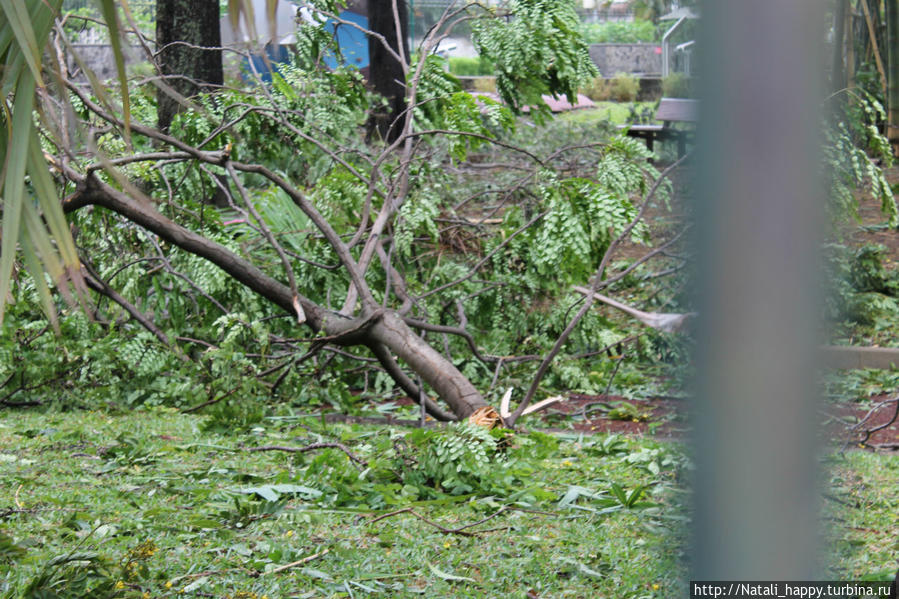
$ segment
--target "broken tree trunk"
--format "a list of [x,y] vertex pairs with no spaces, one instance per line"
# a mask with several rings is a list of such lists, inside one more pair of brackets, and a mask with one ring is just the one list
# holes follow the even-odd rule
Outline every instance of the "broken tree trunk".
[[[488,405],[470,381],[445,357],[416,335],[395,311],[383,309],[356,317],[349,317],[326,309],[304,297],[297,297],[306,315],[306,324],[315,332],[323,332],[328,343],[345,346],[362,345],[370,348],[390,375],[407,394],[418,402],[417,387],[394,363],[394,356],[402,360],[416,374],[422,378],[451,409],[453,418],[464,419],[478,409]],[[78,192],[63,202],[64,211],[71,212],[87,205],[103,206],[155,234],[167,242],[213,263],[239,282],[289,313],[295,314],[294,297],[289,287],[267,275],[251,263],[221,246],[179,225],[162,214],[148,201],[139,201],[92,176],[84,176],[69,172],[70,177],[78,183]],[[435,418],[447,420],[450,416],[428,400],[426,408]]]

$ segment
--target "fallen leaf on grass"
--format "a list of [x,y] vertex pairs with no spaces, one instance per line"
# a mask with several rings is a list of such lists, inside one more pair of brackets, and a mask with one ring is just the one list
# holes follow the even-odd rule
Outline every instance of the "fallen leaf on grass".
[[453,575],[442,571],[432,564],[428,563],[428,567],[435,575],[444,580],[451,581],[462,581],[476,583],[478,582],[475,579],[467,577]]

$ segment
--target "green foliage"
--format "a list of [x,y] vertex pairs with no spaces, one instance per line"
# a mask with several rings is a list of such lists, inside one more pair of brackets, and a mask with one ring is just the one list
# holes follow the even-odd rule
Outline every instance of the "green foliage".
[[895,296],[899,295],[899,280],[897,280],[896,273],[888,273],[883,264],[883,260],[886,250],[885,246],[868,244],[856,250],[852,259],[849,270],[849,281],[855,290],[862,292],[875,292]]
[[60,320],[61,336],[55,336],[35,311],[34,304],[27,301],[28,284],[23,284],[17,303],[11,306],[7,324],[15,333],[0,335],[0,381],[6,382],[0,389],[0,395],[10,401],[50,401],[69,407],[92,407],[114,402],[124,407],[144,403],[170,403],[181,405],[191,401],[199,391],[201,383],[191,378],[202,374],[199,370],[179,369],[177,358],[146,333],[129,325],[119,329],[115,326],[105,327],[96,322],[89,322],[83,313],[77,311],[62,314]]
[[826,374],[824,378],[827,396],[842,401],[855,402],[864,401],[870,398],[887,394],[892,394],[899,385],[899,370],[893,369],[888,370],[876,369],[862,369],[846,371],[833,371]]
[[824,502],[824,517],[841,524],[827,530],[828,563],[832,572],[841,572],[847,579],[892,581],[896,574],[895,549],[890,542],[882,543],[886,539],[882,531],[894,529],[899,522],[896,496],[890,492],[899,481],[896,455],[865,451],[848,451],[830,459],[827,467],[828,501]]
[[[647,189],[647,181],[655,174],[651,166],[638,160],[650,157],[643,143],[624,137],[615,137],[604,149],[596,167],[595,179],[574,178],[561,180],[551,173],[545,172],[540,184],[541,208],[548,211],[547,216],[526,237],[534,241],[525,259],[540,276],[552,274],[557,284],[563,287],[579,280],[583,281],[592,271],[613,237],[619,234],[636,215],[636,208],[632,198],[634,194],[642,194]],[[639,240],[643,230],[637,226],[633,239]],[[508,224],[519,224],[521,215]],[[510,218],[519,213],[511,212]]]
[[40,599],[62,597],[78,598],[95,597],[110,597],[114,595],[115,583],[110,572],[109,565],[100,554],[93,552],[74,552],[50,559],[22,591],[22,596],[27,599]]
[[857,218],[857,202],[855,192],[867,186],[876,199],[880,201],[883,213],[888,217],[891,225],[895,225],[899,216],[894,196],[881,168],[874,160],[880,160],[884,166],[892,165],[892,153],[888,141],[879,131],[876,123],[885,118],[884,108],[871,96],[863,92],[853,97],[849,121],[841,121],[825,129],[824,167],[830,179],[830,200],[828,207],[831,220],[838,221],[848,218]]
[[695,97],[694,83],[692,78],[682,73],[673,73],[663,79],[662,84],[663,97],[684,98],[691,98]]
[[494,66],[488,58],[480,57],[449,57],[448,61],[450,73],[460,77],[471,76],[487,76],[492,75],[496,72]]
[[[377,103],[355,69],[321,70],[321,57],[337,51],[324,28],[303,24],[294,63],[282,66],[269,85],[234,87],[192,99],[200,110],[185,110],[175,117],[170,135],[209,152],[228,149],[233,160],[264,165],[300,190],[344,240],[358,232],[362,213],[380,211],[385,196],[402,192],[401,206],[385,231],[388,255],[414,297],[471,274],[473,266],[538,214],[546,215],[498,251],[469,280],[415,302],[411,316],[450,325],[465,317],[478,348],[496,355],[542,354],[551,344],[580,298],[568,295],[567,286],[592,274],[609,242],[634,217],[636,201],[656,173],[646,162],[650,155],[640,143],[616,137],[607,125],[561,122],[533,128],[533,119],[517,121],[506,104],[464,93],[440,56],[414,57],[409,83],[417,86],[412,160],[404,164],[400,151],[383,154],[384,144],[366,142],[367,117]],[[20,285],[11,328],[23,334],[0,339],[3,356],[20,356],[28,369],[0,368],[11,401],[24,399],[83,407],[163,405],[185,408],[203,405],[204,425],[210,431],[256,427],[276,401],[357,411],[360,396],[383,398],[397,392],[392,380],[374,367],[365,348],[343,348],[340,355],[323,352],[299,363],[294,360],[310,347],[308,335],[211,263],[173,247],[103,208],[79,210],[68,218],[78,232],[79,250],[93,261],[100,277],[153,321],[175,351],[136,325],[118,305],[95,296],[97,323],[65,312],[59,341],[46,332],[35,308],[40,292],[35,286]],[[285,252],[301,293],[320,305],[337,309],[350,284],[335,254],[308,217],[286,193],[258,175],[244,172],[237,178],[262,222],[247,210],[243,195],[221,165],[169,160],[132,162],[120,168],[129,183],[153,200],[161,214],[258,266],[267,275],[284,282],[282,258],[260,232],[263,225]],[[594,73],[570,5],[543,1],[514,3],[517,18],[478,18],[479,40],[505,76],[506,92],[516,94],[519,109],[540,93],[568,93]],[[72,102],[77,115],[98,132],[97,145],[110,159],[159,151],[159,144],[137,134],[128,143],[77,99]],[[600,359],[579,361],[563,356],[547,377],[547,385],[597,392],[603,383],[590,372],[607,373]],[[575,352],[624,337],[622,327],[592,312],[571,337]],[[473,358],[463,339],[448,337],[446,347],[456,366],[480,388],[487,389],[496,369]],[[135,122],[155,121],[156,88],[135,86],[130,95]],[[397,307],[378,259],[365,274],[378,302]],[[518,384],[533,373],[533,362],[504,364],[496,384]],[[487,179],[456,175],[478,162],[494,162],[524,167],[491,170]],[[541,164],[505,148],[515,145],[538,157],[555,156]],[[94,159],[77,153],[70,166],[83,171]],[[123,182],[98,169],[95,176],[117,188]],[[460,201],[468,194],[480,198],[461,209]],[[47,152],[55,153],[52,131],[47,133]],[[407,171],[410,179],[401,190],[397,176]],[[633,240],[641,241],[644,231],[637,228]],[[483,213],[491,223],[474,224]]]
[[579,92],[584,94],[592,100],[597,102],[608,101],[611,97],[611,92],[607,80],[600,76],[597,76],[592,79],[579,90]]
[[494,63],[497,74],[497,89],[503,100],[517,111],[524,106],[535,106],[545,114],[546,106],[541,98],[542,94],[566,95],[573,103],[579,87],[597,74],[584,42],[578,34],[579,20],[572,3],[553,0],[512,0],[508,7],[516,16],[510,20],[481,20],[473,22],[473,42],[480,55]]
[[[462,91],[458,79],[444,69],[445,59],[435,54],[426,57],[418,83],[417,96],[422,104],[416,108],[416,123],[420,129],[440,129],[450,131],[450,155],[456,160],[465,160],[469,151],[481,147],[486,140],[496,138],[498,133],[513,129],[514,123],[511,111],[500,103],[488,98],[481,97],[476,100],[472,95]],[[417,58],[409,72],[411,77],[417,64]],[[475,134],[469,137],[466,133]]]
[[636,100],[639,92],[639,81],[636,76],[625,73],[616,73],[610,82],[610,87],[609,92],[612,99],[619,102],[632,102]]
[[420,492],[427,487],[457,495],[475,492],[490,494],[495,488],[495,481],[502,481],[502,471],[507,468],[497,450],[497,441],[487,429],[465,422],[452,425],[443,430],[431,431],[421,430],[408,434],[404,440],[405,446],[398,455],[400,468],[403,466],[403,484],[416,486]]
[[[663,447],[648,441],[569,436],[491,434],[459,426],[424,431],[322,424],[318,418],[299,418],[283,411],[251,431],[220,434],[200,429],[201,418],[157,409],[126,415],[7,412],[0,428],[0,446],[8,448],[0,461],[0,474],[11,483],[0,488],[4,536],[11,559],[0,558],[0,595],[124,599],[204,594],[235,598],[287,597],[312,591],[323,598],[347,593],[401,597],[470,595],[524,599],[522,579],[546,596],[662,597],[683,578],[676,550],[685,533],[680,465],[655,474],[626,456]],[[419,473],[400,469],[403,457],[428,460],[439,477],[447,464],[470,464],[462,470],[475,491],[456,495],[427,482],[404,484]],[[317,441],[340,441],[368,465],[353,464],[341,450],[323,449],[301,454],[244,451],[256,445],[301,445]],[[108,463],[137,450],[155,459],[107,468]],[[114,443],[118,454],[95,460],[96,453]],[[559,503],[575,486],[585,490]],[[679,455],[673,446],[658,455]],[[600,456],[603,445],[615,449]]]
[[866,245],[854,251],[840,245],[832,245],[827,247],[827,276],[832,283],[831,290],[825,302],[825,315],[834,322],[849,321],[847,322],[879,328],[891,328],[899,313],[899,304],[896,299],[899,295],[899,276],[894,272],[887,271],[883,266],[882,259],[886,248],[878,245]]
[[636,76],[625,73],[617,73],[613,78],[609,79],[598,77],[591,80],[587,86],[581,88],[581,92],[584,93],[593,100],[598,101],[612,100],[616,102],[633,102],[637,99],[639,92],[639,81]]
[[580,27],[581,33],[586,43],[590,44],[599,43],[630,43],[651,42],[660,40],[657,27],[650,21],[644,20],[635,20],[633,21],[612,21],[600,23],[583,23]]

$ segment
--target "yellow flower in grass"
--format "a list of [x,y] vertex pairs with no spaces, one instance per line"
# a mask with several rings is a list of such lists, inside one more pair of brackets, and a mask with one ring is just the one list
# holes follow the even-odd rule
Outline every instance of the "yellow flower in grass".
[[115,589],[118,590],[124,589],[125,585],[126,584],[122,581],[120,580],[116,582],[114,586]]

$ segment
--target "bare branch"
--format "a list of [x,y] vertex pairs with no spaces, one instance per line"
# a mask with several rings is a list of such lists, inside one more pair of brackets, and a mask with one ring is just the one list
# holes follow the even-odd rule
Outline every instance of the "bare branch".
[[524,397],[514,412],[506,422],[511,428],[526,409],[536,393],[539,385],[553,360],[561,350],[568,338],[593,304],[595,292],[611,282],[602,280],[605,269],[615,251],[620,243],[629,236],[635,227],[642,219],[652,199],[664,180],[669,176],[671,172],[681,165],[689,155],[687,155],[668,166],[659,176],[648,192],[646,197],[633,220],[629,223],[609,245],[592,280],[589,294],[576,315],[572,318],[538,368],[533,380]]

